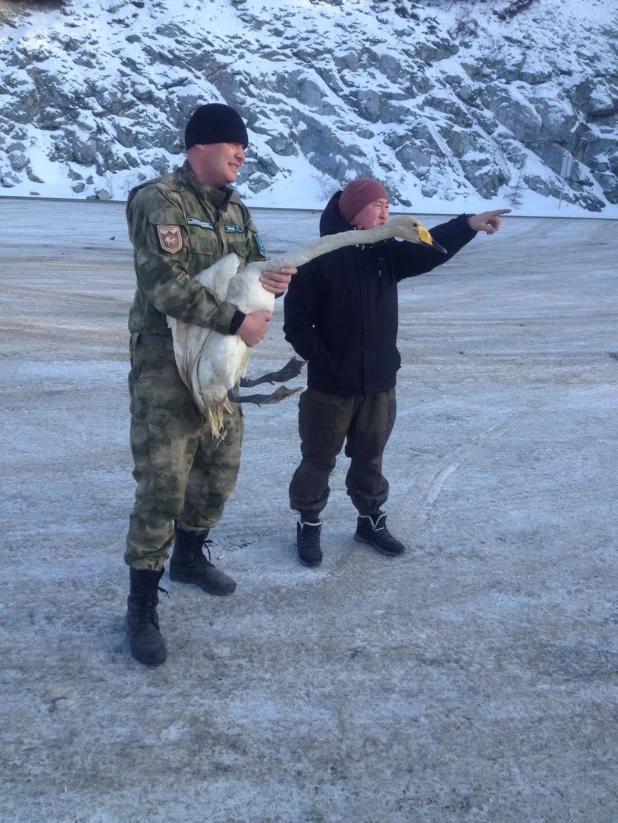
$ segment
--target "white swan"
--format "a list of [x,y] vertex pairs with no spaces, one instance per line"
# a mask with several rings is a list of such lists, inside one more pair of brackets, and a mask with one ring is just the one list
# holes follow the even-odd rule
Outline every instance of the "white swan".
[[[244,268],[240,268],[240,258],[235,254],[229,254],[198,274],[196,279],[218,298],[234,304],[245,314],[257,311],[273,312],[275,297],[262,287],[258,277],[265,270],[275,271],[285,267],[297,267],[321,255],[347,245],[367,245],[392,237],[396,237],[444,252],[417,218],[408,215],[391,218],[385,225],[366,230],[352,230],[320,238],[285,254],[263,261],[252,262]],[[213,435],[220,436],[223,411],[230,400],[228,394],[245,374],[252,350],[238,335],[223,335],[211,329],[184,323],[168,316],[167,321],[172,332],[176,362],[182,379],[191,392],[195,403],[202,413],[209,418]],[[299,373],[302,362],[294,359],[279,373],[281,381],[295,375],[285,371],[295,363]],[[282,387],[269,398],[272,403],[294,392]],[[264,395],[252,402],[269,402]],[[272,374],[265,377],[270,382],[279,378]],[[263,380],[247,381],[246,385],[254,385]],[[239,398],[231,397],[237,403]]]

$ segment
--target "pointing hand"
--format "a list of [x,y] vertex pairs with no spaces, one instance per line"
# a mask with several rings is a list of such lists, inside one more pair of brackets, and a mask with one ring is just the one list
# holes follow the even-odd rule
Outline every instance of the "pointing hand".
[[490,236],[501,228],[502,222],[500,215],[509,214],[512,210],[510,209],[497,209],[499,210],[488,211],[480,214],[470,215],[468,218],[468,223],[471,229],[475,231],[483,231]]

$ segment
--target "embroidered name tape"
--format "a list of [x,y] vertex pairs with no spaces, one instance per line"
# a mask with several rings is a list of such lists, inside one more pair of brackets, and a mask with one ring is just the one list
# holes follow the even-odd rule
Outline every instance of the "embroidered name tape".
[[202,221],[196,218],[192,217],[188,217],[186,222],[190,225],[198,226],[207,229],[214,230],[214,227],[212,223],[207,221]]

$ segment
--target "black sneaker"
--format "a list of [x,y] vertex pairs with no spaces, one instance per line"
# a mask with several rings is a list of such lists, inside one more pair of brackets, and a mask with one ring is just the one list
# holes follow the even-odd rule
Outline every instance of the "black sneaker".
[[319,566],[322,560],[322,553],[320,545],[321,521],[310,522],[301,520],[297,522],[297,546],[298,558],[303,565],[310,567],[314,567]]
[[359,516],[357,519],[357,528],[354,537],[356,541],[370,545],[383,555],[394,557],[402,554],[406,551],[406,547],[398,540],[390,534],[386,525],[386,514],[380,514],[372,516]]

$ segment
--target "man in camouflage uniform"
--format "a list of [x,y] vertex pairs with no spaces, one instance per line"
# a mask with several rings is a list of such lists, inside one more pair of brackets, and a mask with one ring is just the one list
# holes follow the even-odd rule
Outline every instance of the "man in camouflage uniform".
[[[224,437],[215,442],[208,423],[195,404],[177,369],[166,315],[225,334],[239,334],[247,345],[257,345],[267,334],[271,313],[260,311],[244,315],[235,305],[218,299],[194,277],[232,251],[246,263],[264,258],[264,250],[248,210],[231,187],[244,161],[248,138],[245,125],[236,111],[219,103],[200,106],[191,116],[185,132],[187,162],[171,174],[134,188],[127,202],[127,220],[134,253],[137,288],[129,318],[131,365],[129,380],[131,419],[131,444],[137,490],[127,538],[125,560],[131,570],[126,627],[134,657],[149,666],[164,663],[167,653],[156,613],[158,587],[171,546],[170,579],[196,584],[211,594],[230,595],[237,584],[215,566],[202,554],[208,532],[221,518],[225,503],[235,486],[240,462],[243,420],[239,405],[224,417]],[[276,295],[284,292],[295,269],[285,269],[280,272],[263,272],[262,287]]]

